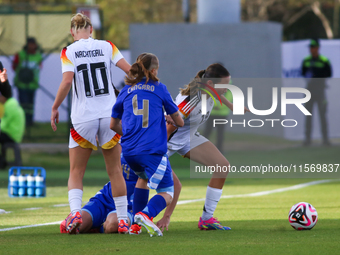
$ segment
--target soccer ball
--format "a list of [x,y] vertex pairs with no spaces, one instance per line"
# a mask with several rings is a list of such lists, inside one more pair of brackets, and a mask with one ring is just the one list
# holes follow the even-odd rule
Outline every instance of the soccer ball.
[[299,230],[309,230],[313,228],[316,224],[318,220],[318,215],[316,209],[310,204],[305,202],[301,202],[292,206],[289,212],[288,219],[290,224],[294,229]]

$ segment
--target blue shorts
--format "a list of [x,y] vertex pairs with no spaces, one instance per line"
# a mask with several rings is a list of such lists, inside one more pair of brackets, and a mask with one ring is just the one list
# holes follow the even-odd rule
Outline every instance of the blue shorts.
[[174,192],[173,181],[173,177],[171,168],[170,163],[166,154],[164,155],[150,154],[152,155],[146,154],[148,155],[144,155],[128,156],[124,155],[125,159],[131,168],[140,178],[144,179],[148,179],[148,184],[149,188],[154,189],[158,192]]
[[[91,228],[99,228],[105,222],[108,215],[112,213],[116,213],[116,209],[114,204],[113,202],[112,206],[108,206],[108,205],[103,203],[101,200],[96,197],[92,197],[89,201],[82,209],[82,211],[86,211],[87,212],[91,215],[93,224]],[[132,214],[128,212],[128,217],[130,218],[130,222],[133,222],[133,218]]]

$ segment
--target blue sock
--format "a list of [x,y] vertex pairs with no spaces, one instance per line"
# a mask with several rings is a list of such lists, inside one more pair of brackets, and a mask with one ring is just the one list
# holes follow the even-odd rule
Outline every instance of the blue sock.
[[134,215],[139,212],[143,210],[148,203],[149,195],[149,191],[148,189],[144,189],[136,188],[134,189],[133,206],[133,213]]
[[150,218],[155,217],[166,207],[166,202],[164,198],[160,195],[154,195],[156,196],[152,197],[147,205],[143,210],[142,212],[150,217]]

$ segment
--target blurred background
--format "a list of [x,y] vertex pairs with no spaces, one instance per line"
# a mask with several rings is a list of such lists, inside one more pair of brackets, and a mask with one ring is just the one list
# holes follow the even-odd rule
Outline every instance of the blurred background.
[[[10,84],[12,85],[14,96],[18,98],[18,91],[14,84],[15,72],[12,67],[15,56],[27,44],[27,38],[34,38],[42,57],[39,76],[39,86],[36,91],[33,107],[33,125],[27,126],[22,147],[34,148],[33,143],[53,143],[53,149],[63,148],[68,141],[69,125],[70,99],[64,101],[60,109],[61,121],[57,132],[53,133],[49,124],[51,108],[62,77],[59,55],[62,48],[73,42],[69,32],[71,15],[81,11],[91,18],[95,30],[93,38],[111,40],[120,49],[127,61],[132,63],[141,52],[154,52],[159,58],[161,67],[159,73],[162,82],[166,84],[173,97],[177,96],[179,87],[183,87],[202,69],[215,62],[223,63],[230,72],[234,84],[243,90],[247,102],[247,87],[254,87],[254,107],[258,109],[269,109],[272,103],[272,87],[306,87],[306,83],[301,74],[301,65],[303,60],[309,53],[310,38],[320,38],[320,53],[330,60],[333,72],[332,79],[328,81],[326,90],[328,105],[329,136],[337,145],[340,134],[339,99],[340,87],[337,79],[340,75],[340,38],[339,16],[340,0],[309,1],[305,0],[153,0],[34,0],[24,1],[0,0],[0,60],[8,71]],[[226,132],[234,133],[237,138],[258,135],[278,139],[284,144],[289,141],[296,145],[304,140],[304,115],[296,108],[288,108],[286,116],[282,116],[279,108],[271,117],[279,120],[294,119],[300,124],[294,128],[283,128],[281,124],[273,128],[266,126],[262,128],[244,128],[228,126]],[[322,139],[319,115],[314,113],[312,139]],[[113,67],[113,83],[120,89],[123,85],[124,73]],[[231,113],[228,118],[237,121],[266,118],[250,114],[243,116],[235,116]],[[217,136],[213,130],[212,135]]]
[[[178,205],[171,220],[171,231],[167,232],[168,238],[153,247],[154,252],[177,248],[176,252],[210,253],[219,248],[223,253],[233,248],[232,254],[295,254],[304,250],[311,254],[336,254],[339,249],[339,209],[340,101],[340,0],[56,0],[0,0],[0,61],[7,70],[14,97],[19,100],[19,90],[15,83],[17,60],[25,49],[32,46],[36,59],[31,68],[36,70],[38,84],[31,84],[35,94],[35,102],[25,106],[26,114],[33,116],[32,123],[26,126],[23,141],[19,144],[11,144],[7,152],[7,165],[0,168],[0,221],[0,254],[28,254],[34,252],[39,254],[64,253],[72,249],[79,253],[79,245],[74,246],[74,238],[70,243],[59,233],[57,225],[42,228],[26,229],[21,232],[1,232],[5,228],[25,225],[61,221],[69,212],[67,189],[69,170],[68,138],[69,134],[70,96],[59,109],[61,121],[56,132],[52,131],[50,124],[51,108],[62,78],[60,58],[61,49],[74,42],[69,31],[72,14],[82,12],[91,18],[94,30],[93,38],[111,40],[120,50],[128,62],[132,63],[141,52],[152,52],[158,56],[160,63],[159,77],[175,99],[181,87],[193,80],[197,72],[216,62],[222,63],[231,73],[232,83],[242,90],[245,98],[245,103],[249,108],[247,87],[253,87],[253,105],[255,109],[266,110],[272,107],[272,88],[278,88],[278,108],[271,116],[260,116],[250,113],[240,117],[227,110],[215,106],[210,118],[227,119],[228,125],[212,128],[210,122],[200,128],[201,134],[209,138],[227,158],[231,165],[238,169],[242,166],[295,166],[298,171],[296,175],[268,175],[257,173],[227,178],[216,216],[223,222],[227,222],[235,230],[227,236],[193,232],[204,203],[190,203],[195,199],[202,200],[206,193],[207,175],[193,176],[189,170],[195,166],[190,161],[176,154],[170,158],[171,166],[183,185],[180,198],[182,205]],[[311,138],[308,144],[305,135],[305,117],[295,105],[288,105],[286,115],[281,114],[281,89],[286,87],[307,88],[306,75],[302,76],[302,66],[316,65],[323,66],[329,62],[333,73],[326,81],[325,89],[313,95],[325,95],[321,101],[328,109],[324,112],[328,125],[328,138],[323,137],[319,110],[314,103]],[[10,190],[9,167],[20,163],[24,166],[42,167],[46,169],[46,197],[41,199],[8,197]],[[321,221],[313,232],[288,232],[287,215],[290,207],[300,201],[307,201],[317,208]],[[102,155],[98,149],[90,158],[83,181],[84,187],[83,202],[96,194],[109,179]],[[133,244],[121,242],[112,242],[112,236],[84,235],[89,241],[80,245],[93,244],[93,254],[131,251],[126,248],[144,250],[150,244],[143,239]],[[335,177],[327,172],[320,176],[311,171],[307,174],[300,174],[299,169],[310,167],[337,168]],[[116,88],[123,88],[124,73],[114,66],[111,71]],[[324,57],[319,61],[308,59],[302,63],[310,53],[312,43],[320,46],[319,51]],[[268,121],[263,127],[249,127],[249,120],[277,119],[273,128]],[[296,127],[282,127],[284,119],[294,119],[298,123]],[[314,178],[329,179],[310,184]],[[303,95],[295,93],[288,98],[298,98]],[[209,241],[220,239],[222,245]],[[257,197],[258,192],[270,196]],[[298,191],[295,185],[307,188]],[[259,125],[259,121],[253,121],[251,125]],[[240,123],[231,127],[231,121]],[[20,239],[20,245],[12,245]],[[311,38],[320,40],[311,43]]]

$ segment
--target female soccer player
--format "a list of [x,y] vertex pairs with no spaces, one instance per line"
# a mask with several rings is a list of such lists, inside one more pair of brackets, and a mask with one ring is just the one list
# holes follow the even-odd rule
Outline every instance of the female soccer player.
[[[82,220],[83,222],[79,228],[79,233],[117,233],[119,223],[117,218],[115,205],[112,197],[111,186],[111,182],[108,182],[103,188],[96,193],[82,209]],[[132,208],[134,196],[134,190],[138,177],[126,162],[123,156],[121,156],[121,161],[124,179],[126,183],[127,191],[128,210],[129,224],[133,222]],[[177,177],[174,173],[174,194],[179,194],[181,187]],[[141,233],[141,227],[136,224],[129,229],[129,233],[137,235]],[[73,214],[70,214],[60,225],[60,233],[67,233],[66,228],[67,219]],[[163,228],[168,226],[168,215],[164,214],[163,218],[158,222]],[[173,202],[168,206],[176,205],[179,196],[174,195]]]
[[[201,98],[202,94],[206,94],[207,90],[213,93],[214,82],[218,84],[229,84],[230,80],[230,74],[227,69],[220,64],[212,64],[205,70],[199,71],[193,81],[183,89],[182,88],[176,99],[176,103],[184,120],[184,126],[178,128],[171,124],[167,125],[168,137],[169,137],[168,146],[168,155],[169,157],[176,152],[184,157],[206,166],[218,165],[222,167],[224,166],[228,167],[230,162],[222,155],[215,145],[197,132],[198,127],[204,123],[208,119],[214,104],[213,100],[210,96],[207,101],[207,114],[202,116],[201,109]],[[209,183],[207,190],[205,203],[202,216],[199,220],[198,227],[202,230],[229,230],[229,227],[222,226],[218,220],[212,216],[222,193],[222,189],[228,173],[214,173]],[[232,110],[234,106],[222,95],[226,93],[226,89],[220,89],[216,88],[215,90],[220,97],[222,102]],[[249,110],[245,106],[245,112]]]
[[[112,110],[111,128],[123,137],[121,141],[124,157],[126,161],[139,177],[136,186],[134,194],[133,211],[135,215],[134,220],[145,227],[151,236],[155,234],[162,236],[160,229],[152,222],[152,218],[157,216],[165,207],[171,203],[174,192],[174,186],[171,167],[166,154],[167,150],[167,132],[163,109],[171,116],[177,126],[183,126],[184,123],[178,111],[178,108],[173,101],[165,85],[159,82],[157,76],[159,65],[158,57],[150,53],[143,53],[137,59],[136,63],[134,63],[125,79],[127,85],[122,89]],[[157,194],[149,201],[143,199],[149,187],[157,191]]]
[[61,55],[63,77],[56,98],[52,107],[51,124],[53,131],[57,130],[56,123],[60,122],[58,109],[72,87],[72,106],[71,115],[72,127],[70,131],[69,151],[70,165],[70,173],[68,183],[68,196],[72,217],[69,217],[66,227],[68,233],[75,234],[82,222],[81,211],[83,188],[82,180],[85,172],[86,166],[92,150],[97,150],[96,135],[102,149],[106,165],[106,169],[112,184],[112,194],[116,206],[119,223],[119,233],[128,233],[126,188],[121,169],[120,159],[121,147],[118,143],[120,136],[110,129],[110,114],[116,98],[112,84],[110,70],[112,63],[128,74],[130,66],[114,44],[108,41],[91,39],[93,29],[89,18],[79,12],[71,20],[71,34],[74,39],[74,43],[63,49]]
[[[95,196],[91,197],[89,201],[86,205],[82,207],[82,220],[83,222],[79,228],[79,233],[117,233],[119,224],[117,217],[115,204],[112,195],[111,186],[111,182],[109,182],[104,185],[104,187],[95,194]],[[126,182],[127,192],[127,201],[128,205],[127,210],[127,214],[129,219],[128,224],[130,225],[133,221],[132,208],[133,198],[133,194],[136,183],[138,178],[130,168],[125,161],[124,157],[121,157],[121,161],[123,172],[124,181]],[[66,233],[66,224],[67,220],[70,215],[60,224],[60,233]]]

